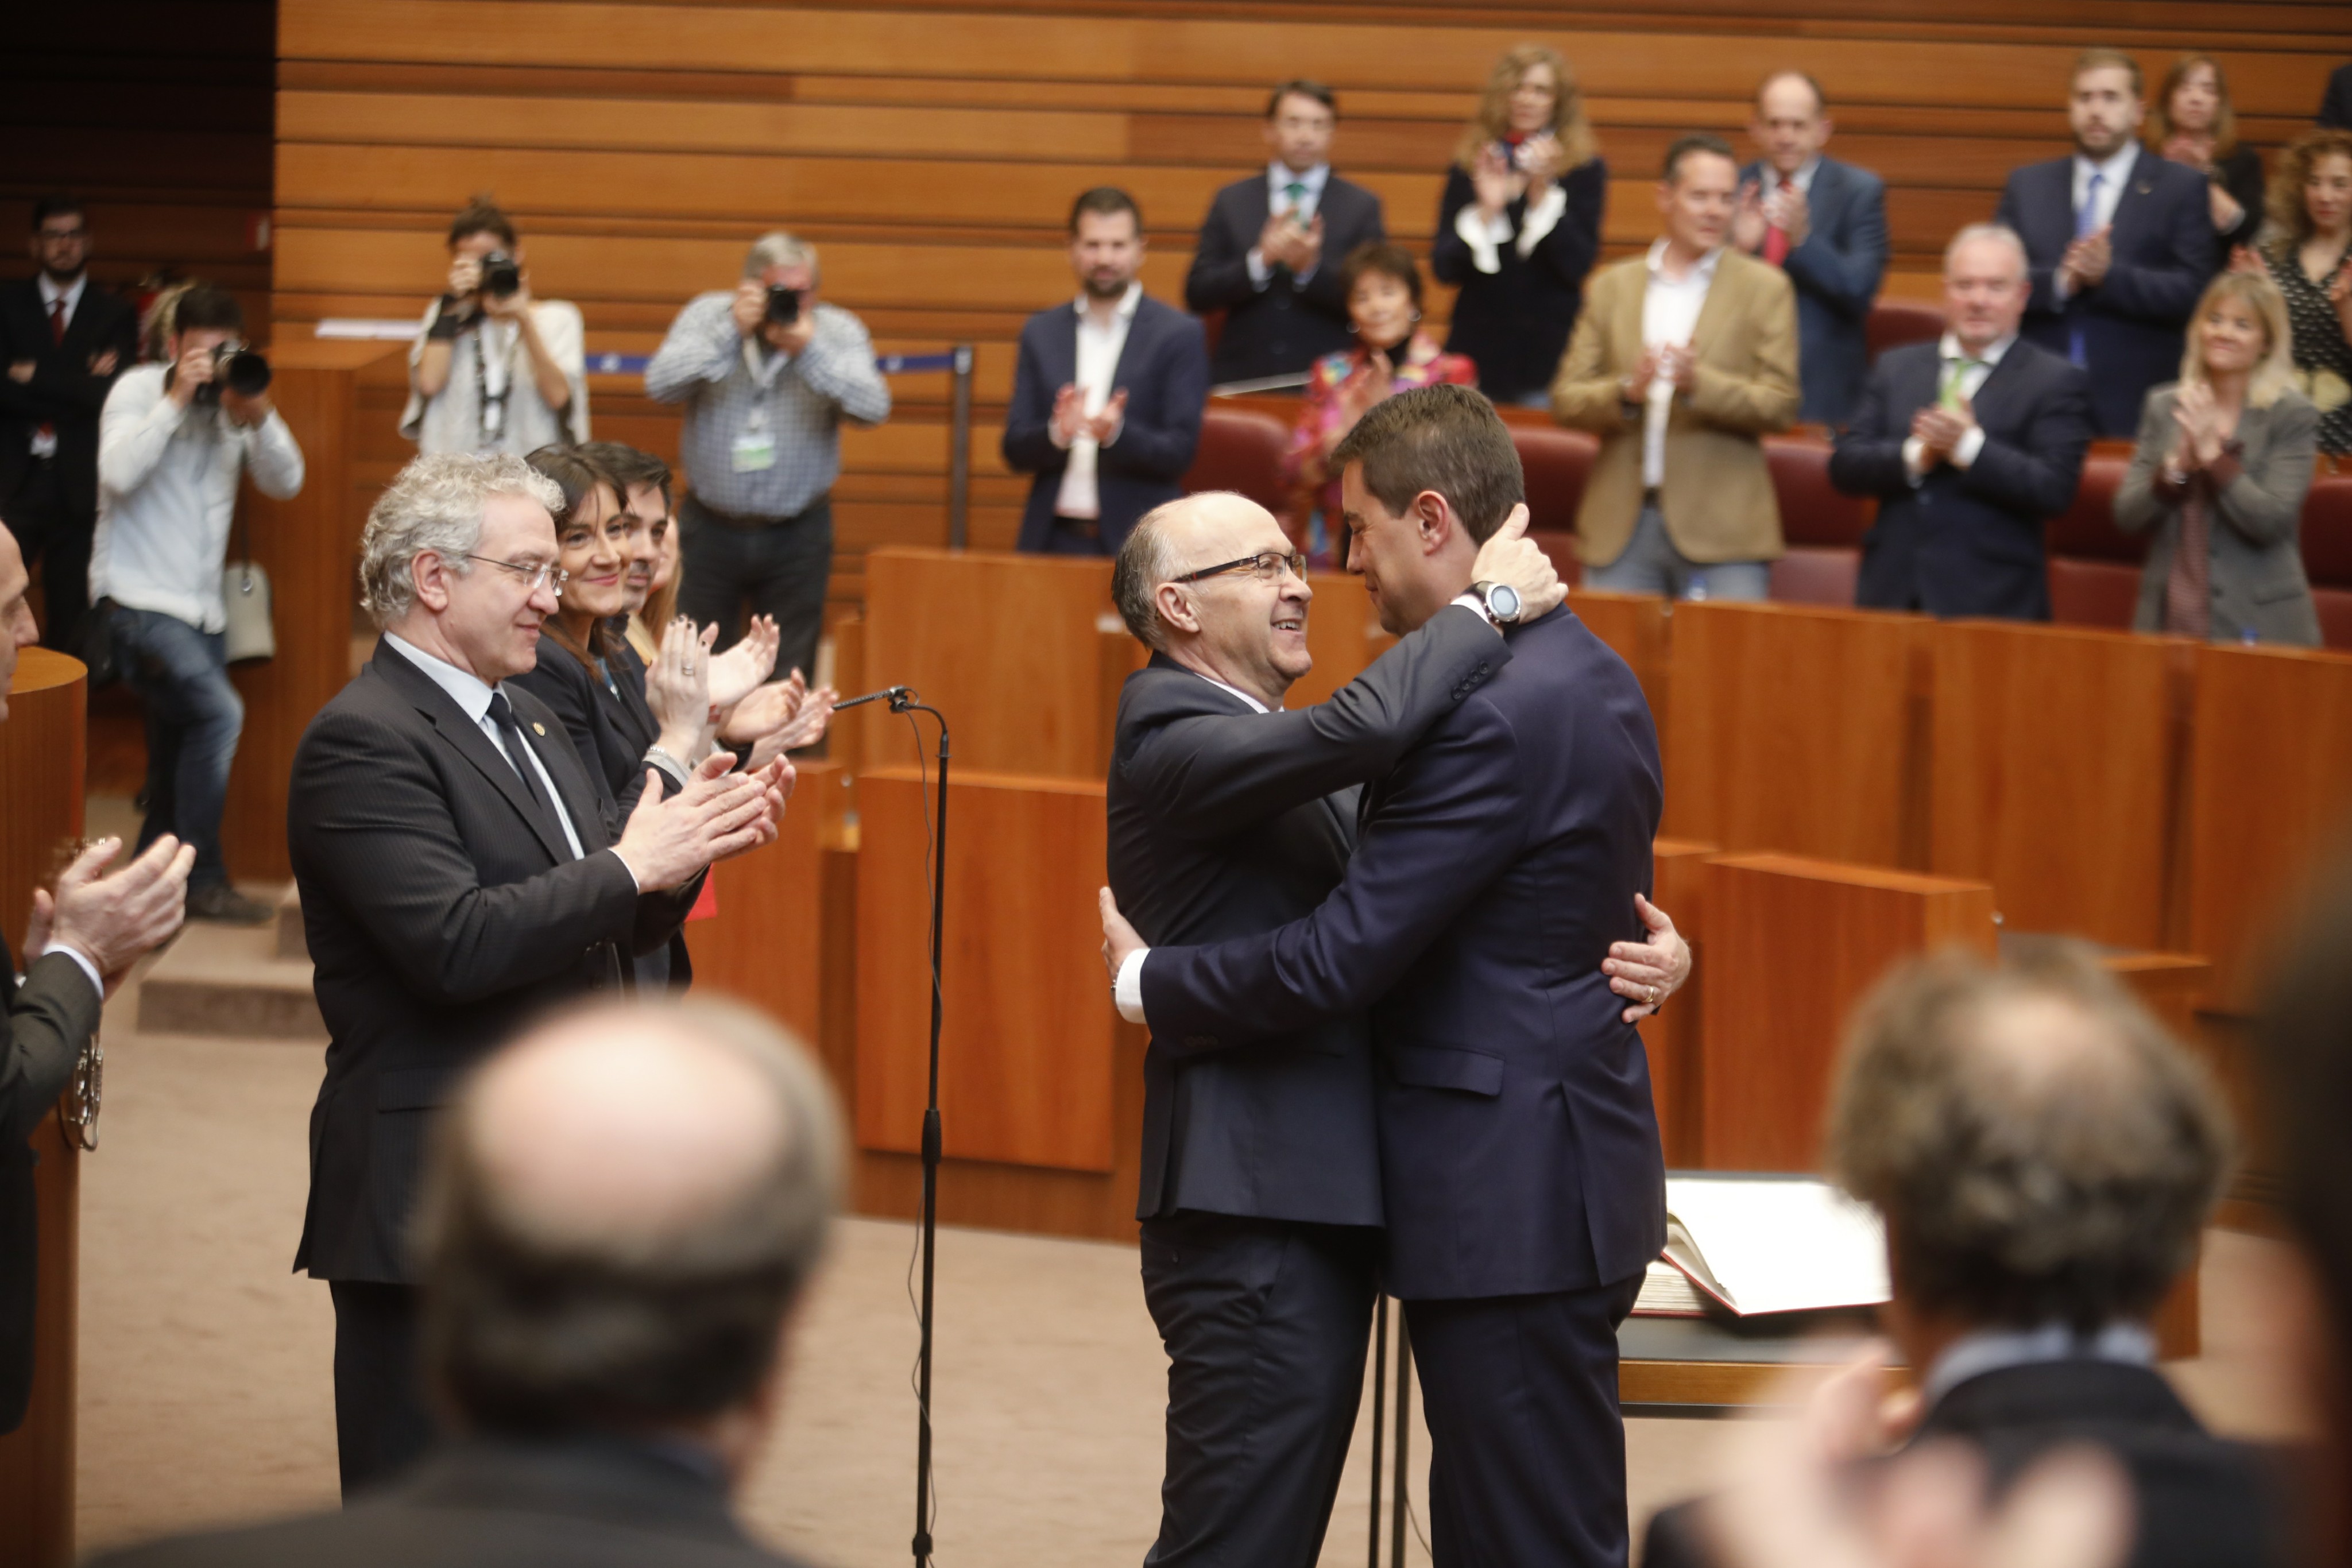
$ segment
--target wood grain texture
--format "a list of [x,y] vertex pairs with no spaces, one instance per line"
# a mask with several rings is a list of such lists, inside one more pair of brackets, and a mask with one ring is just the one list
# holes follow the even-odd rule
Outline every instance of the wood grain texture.
[[1901,958],[1953,945],[1991,957],[1995,947],[1992,888],[1985,883],[1772,853],[1719,855],[1710,862],[1704,905],[1709,970],[1703,1004],[1702,1153],[1705,1168],[1794,1172],[1817,1170],[1821,1126],[1835,1063],[1853,1006]]
[[1637,1025],[1644,1043],[1665,1161],[1669,1169],[1696,1167],[1701,1161],[1704,1055],[1702,1044],[1707,972],[1704,930],[1707,863],[1717,852],[1716,845],[1663,838],[1654,841],[1653,902],[1675,920],[1695,959],[1690,978],[1664,1008]]
[[[1104,879],[1104,790],[1098,782],[958,769],[949,789],[940,1095],[946,1150],[959,1158],[1101,1173],[1113,1166],[1113,1009],[1100,962],[1096,893]],[[902,1154],[919,1150],[925,1101],[930,992],[926,975],[929,922],[929,793],[912,768],[881,768],[859,778],[857,1145]]]
[[734,996],[771,1013],[820,1056],[826,1023],[823,1012],[825,946],[837,934],[828,921],[825,882],[826,851],[842,843],[855,808],[854,781],[837,761],[804,761],[796,765],[796,782],[774,843],[711,868],[717,913],[684,927],[692,959],[695,989]]
[[2007,931],[2065,933],[2134,950],[2164,946],[2167,861],[2177,777],[2170,764],[2176,707],[2186,699],[2191,649],[2175,641],[2073,629],[1963,621],[1933,627],[1932,766],[1929,769],[1929,869],[1941,874],[1991,882]]
[[[32,1133],[38,1236],[33,1387],[26,1422],[0,1438],[0,1568],[62,1568],[75,1560],[79,1214],[79,1154],[65,1143],[56,1116],[43,1117]],[[0,726],[0,915],[11,950],[21,956],[32,891],[54,873],[60,848],[79,840],[84,830],[86,672],[79,661],[43,648],[23,649],[9,691],[6,722]]]
[[1669,605],[1660,597],[1573,589],[1568,596],[1568,607],[1601,640],[1624,659],[1637,678],[1648,700],[1663,752],[1668,741],[1668,708],[1671,672],[1668,650]]

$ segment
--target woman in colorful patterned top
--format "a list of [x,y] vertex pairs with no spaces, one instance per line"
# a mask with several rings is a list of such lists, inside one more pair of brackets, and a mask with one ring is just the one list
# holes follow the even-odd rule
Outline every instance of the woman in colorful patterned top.
[[1328,470],[1328,456],[1369,408],[1396,392],[1442,382],[1476,386],[1476,369],[1465,356],[1443,352],[1433,339],[1420,329],[1423,283],[1412,256],[1394,244],[1373,242],[1358,246],[1344,261],[1341,277],[1358,346],[1349,351],[1325,356],[1311,367],[1306,396],[1283,465],[1283,477],[1294,498],[1286,522],[1292,536],[1317,567],[1344,565],[1346,531],[1339,516],[1339,476]]

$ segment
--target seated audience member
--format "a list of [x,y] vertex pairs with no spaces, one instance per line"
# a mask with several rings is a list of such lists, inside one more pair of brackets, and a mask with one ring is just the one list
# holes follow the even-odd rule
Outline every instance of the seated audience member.
[[1444,192],[1430,262],[1436,278],[1457,288],[1446,349],[1474,361],[1483,387],[1495,401],[1540,406],[1580,309],[1586,278],[1598,256],[1608,176],[1575,79],[1561,54],[1546,45],[1525,43],[1500,57],[1482,94],[1477,112],[1459,141]]
[[237,299],[217,287],[199,284],[175,297],[166,329],[170,362],[136,365],[116,377],[101,414],[98,453],[100,507],[88,577],[94,614],[103,614],[122,675],[145,709],[146,768],[140,852],[168,832],[196,850],[187,908],[193,919],[252,925],[275,918],[272,906],[241,894],[231,883],[221,844],[221,823],[246,709],[227,673],[224,572],[242,474],[267,496],[284,500],[299,493],[306,475],[303,454],[267,389],[241,392],[224,369],[223,351],[244,341],[246,327]]
[[2212,56],[2200,52],[2183,55],[2167,74],[2150,110],[2153,148],[2163,158],[2195,170],[2206,177],[2211,225],[2224,256],[2237,246],[2252,244],[2264,217],[2264,174],[2259,152],[2237,141],[2233,109],[2220,62]]
[[2196,172],[2151,154],[2137,139],[2144,114],[2142,77],[2132,56],[2095,47],[2078,56],[2072,74],[2068,109],[2075,152],[2069,157],[2020,168],[2009,176],[1995,219],[2018,233],[2027,248],[2032,288],[2024,330],[2029,340],[2067,358],[2090,374],[2095,434],[2117,437],[2133,434],[2147,390],[2176,373],[2187,318],[2220,263],[2206,180]]
[[296,752],[287,809],[289,846],[329,1045],[310,1138],[311,1186],[295,1268],[330,1283],[336,1320],[334,1377],[339,1453],[346,1496],[400,1470],[430,1443],[435,1423],[414,1376],[417,1301],[407,1230],[422,1153],[454,1079],[529,1016],[554,1003],[623,985],[626,956],[665,946],[691,905],[694,882],[711,862],[772,841],[791,775],[784,768],[729,776],[726,758],[709,759],[675,796],[645,795],[626,820],[606,816],[597,785],[550,709],[510,683],[535,665],[562,580],[552,515],[564,505],[561,489],[517,457],[445,455],[410,462],[373,507],[359,550],[363,601],[383,633],[363,670],[312,719]]
[[2157,530],[2145,562],[2135,628],[2216,641],[2319,645],[2321,632],[2299,546],[2301,507],[2314,477],[2316,413],[2294,385],[2285,308],[2277,289],[2262,275],[2232,272],[2214,280],[2192,319],[2181,380],[2150,392],[2131,466],[2115,498],[2114,519],[2126,531]]
[[1368,408],[1398,392],[1443,382],[1475,387],[1476,368],[1464,356],[1442,351],[1421,328],[1423,285],[1413,256],[1399,246],[1384,243],[1363,246],[1349,255],[1340,274],[1357,347],[1317,361],[1283,465],[1283,479],[1296,494],[1287,531],[1303,547],[1311,566],[1343,565],[1348,530],[1340,520],[1339,477],[1328,469],[1328,456]]
[[1884,352],[1872,372],[1862,403],[1838,440],[1828,469],[1832,485],[1847,494],[1878,497],[1877,519],[1865,539],[1856,598],[1862,607],[2032,620],[2050,618],[2043,526],[2071,506],[2092,434],[2084,373],[2018,335],[2030,290],[2024,249],[2014,233],[1993,224],[1965,227],[1947,249],[1944,270],[1946,331],[1939,342],[1906,344]]
[[1328,158],[1337,117],[1335,95],[1320,82],[1293,79],[1276,88],[1268,101],[1264,137],[1274,156],[1265,170],[1220,190],[1202,226],[1185,287],[1185,306],[1197,316],[1222,309],[1226,315],[1212,360],[1212,377],[1221,383],[1293,374],[1306,371],[1318,358],[1349,348],[1347,300],[1335,265],[1359,246],[1385,237],[1380,197],[1331,172]]
[[546,444],[587,439],[589,429],[583,318],[576,305],[534,298],[515,229],[505,214],[487,198],[477,198],[454,218],[446,238],[451,259],[447,292],[427,308],[410,355],[410,394],[399,429],[426,455],[458,453],[524,455]]
[[821,1258],[839,1193],[841,1134],[832,1098],[803,1050],[750,1009],[643,1000],[560,1014],[492,1058],[462,1085],[427,1171],[420,1219],[424,1375],[452,1416],[453,1437],[404,1479],[340,1511],[147,1544],[103,1559],[114,1568],[318,1564],[417,1568],[497,1563],[520,1568],[686,1564],[741,1568],[784,1563],[749,1536],[731,1506],[777,1427],[801,1295]]
[[[72,1081],[81,1052],[98,1034],[103,1000],[137,959],[174,935],[184,918],[185,886],[195,852],[167,833],[136,859],[108,873],[123,848],[119,838],[103,838],[84,848],[32,901],[17,976],[17,954],[0,943],[0,1009],[6,1015],[0,1039],[0,1436],[17,1429],[26,1416],[34,1380],[38,1214],[34,1187],[36,1157],[27,1142]],[[38,641],[26,597],[30,579],[13,535],[0,527],[0,723],[8,717],[7,694],[21,650]]]
[[1786,270],[1795,289],[1800,341],[1801,417],[1805,423],[1833,426],[1843,424],[1860,396],[1868,364],[1867,324],[1890,254],[1883,181],[1875,174],[1823,154],[1832,127],[1820,85],[1806,72],[1781,69],[1767,77],[1759,88],[1749,133],[1765,156],[1742,172],[1738,208],[1732,225],[1732,245]]
[[1210,371],[1199,321],[1145,295],[1139,276],[1146,247],[1139,207],[1123,190],[1099,186],[1080,194],[1071,211],[1069,257],[1081,288],[1075,302],[1041,310],[1025,323],[1020,337],[1014,383],[1002,441],[1003,456],[1013,470],[1034,476],[1016,544],[1024,552],[1113,557],[1133,524],[1149,509],[1178,496],[1197,447]]
[[2352,64],[2337,67],[2330,76],[2321,106],[2315,119],[2315,124],[2323,128],[2352,130]]
[[624,632],[639,674],[658,653],[658,642],[647,629],[648,625],[667,626],[675,616],[677,548],[673,476],[668,465],[654,454],[616,442],[590,442],[578,446],[577,454],[614,478],[621,487],[628,515],[628,570],[623,595],[625,614],[616,619],[614,629]]
[[[1883,1218],[1893,1295],[1879,1320],[1920,1385],[1907,1434],[1888,1419],[1879,1451],[1950,1440],[1977,1450],[1997,1491],[2053,1450],[2089,1443],[2120,1462],[2137,1518],[2126,1559],[2135,1568],[2285,1562],[2269,1477],[2251,1450],[2210,1435],[2156,1366],[2155,1317],[2175,1279],[2196,1263],[2200,1232],[2227,1176],[2231,1139],[2225,1110],[2207,1075],[2085,947],[2048,938],[1995,968],[1958,953],[1912,961],[1881,984],[1857,1015],[1833,1092],[1825,1154],[1833,1178]],[[1737,1538],[1719,1538],[1712,1502],[1665,1509],[1651,1523],[1644,1563],[1672,1568],[1737,1559]]]
[[840,473],[840,428],[876,426],[888,416],[892,402],[866,327],[856,314],[819,299],[820,267],[814,247],[787,232],[761,235],[750,248],[734,288],[700,294],[681,311],[645,372],[647,394],[657,402],[686,405],[679,453],[690,491],[679,504],[678,524],[684,571],[678,608],[701,626],[718,625],[722,647],[740,636],[746,613],[771,618],[779,629],[785,668],[813,668],[835,550],[829,490]]
[[2352,130],[2310,131],[2283,150],[2267,199],[2273,235],[2257,254],[2238,253],[2235,267],[2265,270],[2284,298],[2293,340],[2292,351],[2298,384],[2318,412],[2318,450],[2335,455],[2352,454]]
[[1602,442],[1576,522],[1586,587],[1613,591],[1759,601],[1767,597],[1769,559],[1781,553],[1778,507],[1759,437],[1790,425],[1799,409],[1797,324],[1789,275],[1727,246],[1738,186],[1738,166],[1727,143],[1710,134],[1679,137],[1667,152],[1656,201],[1666,232],[1645,253],[1613,264],[1598,276],[1550,392],[1559,423],[1599,434]]

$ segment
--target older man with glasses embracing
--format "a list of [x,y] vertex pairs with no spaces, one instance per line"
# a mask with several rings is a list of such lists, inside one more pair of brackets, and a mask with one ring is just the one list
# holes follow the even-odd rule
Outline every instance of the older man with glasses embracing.
[[[1357,1414],[1384,1211],[1375,1137],[1373,1057],[1360,1013],[1224,1051],[1171,1034],[1154,1034],[1147,1058],[1140,1202],[1143,1286],[1170,1360],[1163,1524],[1148,1563],[1286,1565],[1317,1561]],[[1139,519],[1117,558],[1113,589],[1123,619],[1153,657],[1124,687],[1108,791],[1109,877],[1118,905],[1152,943],[1204,943],[1270,931],[1313,910],[1339,882],[1355,842],[1359,787],[1389,770],[1412,744],[1512,658],[1487,605],[1507,617],[1551,611],[1565,596],[1549,560],[1525,536],[1525,507],[1480,549],[1473,571],[1484,597],[1439,611],[1322,705],[1286,711],[1285,692],[1312,666],[1305,632],[1313,589],[1274,516],[1238,495],[1205,492],[1163,505]],[[1608,966],[1627,998],[1663,996],[1687,969],[1687,950],[1660,916],[1660,946],[1621,946]]]

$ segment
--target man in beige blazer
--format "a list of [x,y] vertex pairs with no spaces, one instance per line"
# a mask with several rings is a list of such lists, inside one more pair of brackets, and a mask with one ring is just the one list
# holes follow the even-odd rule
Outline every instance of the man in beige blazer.
[[1679,138],[1668,151],[1657,200],[1666,233],[1643,256],[1620,261],[1597,275],[1550,391],[1555,417],[1565,425],[1596,433],[1602,444],[1584,494],[1577,526],[1586,588],[1696,599],[1765,599],[1770,561],[1781,553],[1780,520],[1759,436],[1790,426],[1800,407],[1794,293],[1784,271],[1725,245],[1737,204],[1738,164],[1727,143],[1710,134]]

